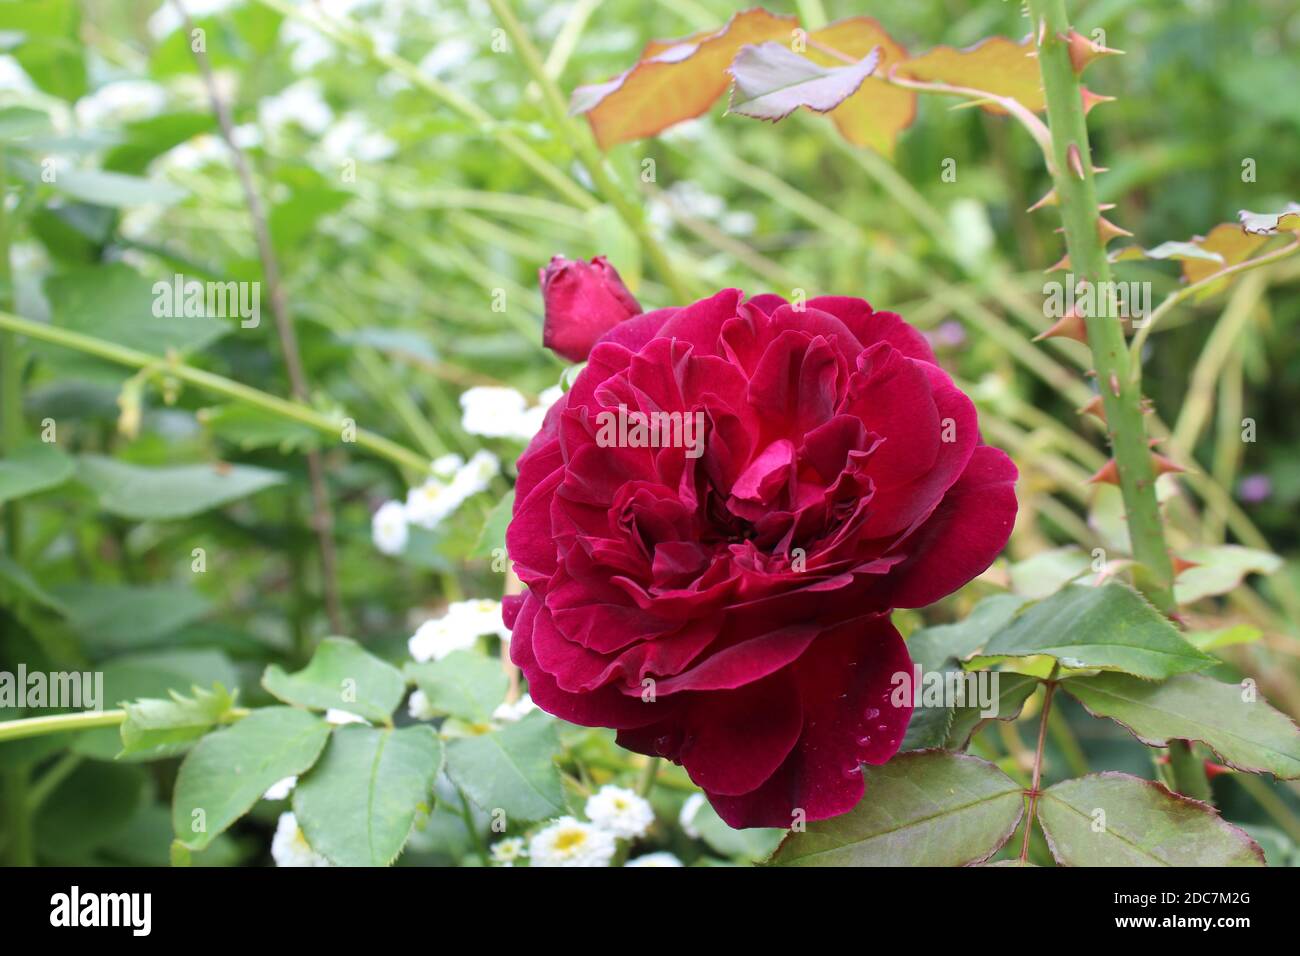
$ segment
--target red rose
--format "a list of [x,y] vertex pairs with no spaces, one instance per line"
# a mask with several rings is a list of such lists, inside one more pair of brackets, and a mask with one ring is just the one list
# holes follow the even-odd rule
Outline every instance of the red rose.
[[618,273],[601,255],[589,262],[568,260],[555,255],[546,268],[538,271],[544,304],[543,344],[571,361],[583,362],[597,340],[614,326],[643,311],[640,304],[624,285]]
[[[813,821],[849,811],[864,794],[861,763],[880,764],[896,753],[912,708],[891,706],[892,675],[911,670],[906,646],[888,618],[890,608],[930,605],[984,570],[1004,546],[1014,522],[1016,469],[1004,453],[980,443],[975,407],[937,365],[923,337],[897,316],[848,297],[815,298],[799,309],[770,294],[746,300],[733,289],[685,307],[654,311],[615,326],[592,350],[586,366],[521,458],[508,550],[527,592],[507,603],[512,659],[527,676],[532,697],[545,711],[578,724],[616,728],[621,746],[681,763],[730,825],[788,827],[800,812]],[[635,429],[654,413],[677,413],[681,428]],[[670,439],[667,447],[630,447],[648,434]],[[687,425],[698,411],[702,437]]]

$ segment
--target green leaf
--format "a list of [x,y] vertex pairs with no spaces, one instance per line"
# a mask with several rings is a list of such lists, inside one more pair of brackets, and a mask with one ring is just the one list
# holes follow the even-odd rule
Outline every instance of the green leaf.
[[433,785],[443,757],[440,742],[430,727],[418,726],[392,730],[351,725],[337,728],[319,764],[296,785],[293,795],[294,812],[312,848],[339,866],[387,866],[398,856],[411,832],[418,811],[430,808]]
[[1071,546],[1043,551],[1012,565],[1009,570],[1012,591],[1028,599],[1043,599],[1053,594],[1089,570],[1090,557],[1078,548]]
[[74,468],[74,461],[53,443],[27,442],[15,448],[13,452],[0,459],[0,503],[29,495],[60,485],[72,475]]
[[974,734],[987,720],[1013,720],[1019,716],[1025,703],[1037,688],[1039,681],[1034,677],[1008,672],[1000,672],[994,713],[987,714],[978,706],[955,707],[944,744],[946,749],[965,750]]
[[441,660],[406,665],[405,671],[408,678],[414,681],[427,698],[432,707],[442,713],[473,723],[487,721],[497,706],[503,702],[509,682],[499,662],[469,651],[456,651]]
[[1185,632],[1184,637],[1199,649],[1207,652],[1218,648],[1259,641],[1263,635],[1259,629],[1249,624],[1238,624],[1206,631]]
[[453,740],[447,746],[447,772],[454,782],[482,809],[489,812],[502,808],[511,820],[529,821],[538,820],[563,813],[563,801],[560,777],[554,761],[560,749],[554,718],[534,711],[520,721],[483,735]]
[[178,202],[187,196],[187,191],[170,182],[147,179],[130,175],[89,168],[59,168],[51,184],[57,192],[74,199],[101,206],[121,208],[157,203],[168,205]]
[[487,517],[473,551],[473,556],[487,558],[492,557],[495,549],[505,549],[505,534],[512,517],[515,495],[512,488],[493,508]]
[[228,721],[235,704],[235,696],[216,684],[211,692],[194,686],[192,697],[186,697],[172,690],[170,699],[145,698],[126,704],[126,718],[120,728],[122,747],[119,757],[130,757],[147,760],[180,755],[216,725]]
[[855,809],[841,816],[808,824],[806,832],[788,835],[772,859],[773,864],[795,866],[955,866],[981,863],[993,855],[1011,836],[1023,816],[1024,802],[1022,788],[993,764],[971,756],[932,750],[901,754],[880,767],[865,767],[867,795]]
[[118,650],[148,646],[205,616],[212,610],[212,603],[188,585],[162,584],[135,586],[79,584],[55,588],[55,595],[67,609],[71,628],[82,636],[86,646],[96,651]]
[[1182,571],[1175,583],[1175,599],[1180,604],[1187,604],[1208,596],[1225,594],[1235,589],[1248,574],[1272,574],[1282,566],[1282,559],[1270,552],[1233,545],[1211,547],[1194,547],[1179,556],[1198,565]]
[[179,840],[188,850],[201,850],[251,808],[271,785],[286,777],[304,774],[315,762],[329,737],[329,725],[316,715],[290,707],[274,707],[258,710],[230,727],[203,737],[190,751],[182,763],[176,779],[173,806],[173,826]]
[[346,638],[330,637],[321,642],[307,666],[294,674],[286,674],[278,664],[267,666],[262,678],[262,686],[271,694],[284,702],[318,710],[341,709],[378,723],[387,722],[405,693],[405,679],[397,668],[370,654],[354,641]]
[[966,618],[958,622],[924,628],[912,634],[907,640],[908,652],[914,663],[920,664],[924,670],[939,670],[951,661],[959,661],[973,655],[995,634],[1008,624],[1018,609],[1024,605],[1026,598],[1012,594],[994,594],[983,599],[974,607]]
[[[154,315],[156,282],[123,262],[70,269],[46,280],[44,286],[50,305],[52,320],[58,326],[152,354],[165,354],[170,350],[186,353],[201,349],[233,329],[235,320],[212,317]],[[54,356],[62,367],[67,361],[66,356],[54,346],[44,346],[45,353]],[[167,275],[164,285],[173,286],[172,275]]]
[[128,825],[144,799],[146,777],[142,768],[95,761],[83,761],[59,783],[42,805],[35,821],[35,838],[44,863],[83,864],[89,862],[88,855],[123,831]]
[[1097,676],[1073,678],[1063,681],[1061,687],[1081,702],[1092,715],[1117,720],[1146,745],[1164,747],[1173,739],[1201,741],[1214,750],[1222,763],[1249,772],[1268,772],[1285,779],[1300,778],[1300,732],[1292,720],[1257,697],[1245,701],[1242,686],[1223,683],[1201,675],[1179,675],[1160,683],[1145,682],[1122,674],[1102,674]]
[[137,466],[96,455],[83,455],[80,459],[78,480],[98,495],[100,507],[109,513],[135,520],[167,520],[189,517],[285,482],[284,474],[253,466],[243,465],[213,464],[154,467]]
[[700,804],[689,822],[708,846],[724,857],[752,862],[757,862],[767,859],[777,848],[786,834],[786,830],[774,828],[757,828],[733,829],[723,820],[706,800]]
[[874,49],[859,61],[850,65],[825,67],[795,53],[785,44],[770,41],[755,45],[742,46],[728,70],[734,81],[728,111],[755,118],[774,121],[785,118],[801,107],[822,113],[831,111],[854,93],[874,71],[879,61],[879,48]]
[[1263,851],[1244,831],[1223,821],[1212,807],[1171,792],[1160,784],[1121,773],[1106,772],[1056,784],[1042,793],[1036,811],[1054,858],[1064,866],[1264,866]]
[[216,436],[235,445],[244,451],[272,447],[284,453],[314,449],[319,445],[320,435],[316,430],[301,423],[273,415],[251,406],[232,403],[222,406],[200,410],[198,419]]
[[1117,670],[1152,679],[1161,679],[1174,674],[1202,669],[1217,662],[1185,641],[1174,626],[1132,589],[1116,581],[1100,587],[1071,586],[1021,612],[1012,622],[989,641],[982,652],[981,658],[1015,658],[1046,654],[1069,668]]

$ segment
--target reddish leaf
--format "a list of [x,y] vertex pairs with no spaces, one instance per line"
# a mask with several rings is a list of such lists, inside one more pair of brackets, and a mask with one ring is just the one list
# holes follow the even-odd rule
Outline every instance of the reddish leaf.
[[1249,234],[1274,235],[1279,232],[1292,231],[1300,231],[1300,203],[1291,202],[1282,212],[1269,214],[1254,213],[1246,210],[1239,211],[1238,217],[1243,229]]
[[807,55],[816,62],[826,65],[836,65],[843,61],[817,47],[829,48],[854,59],[865,57],[874,47],[880,50],[880,61],[874,73],[858,90],[830,114],[841,135],[851,144],[869,147],[892,159],[898,135],[915,120],[917,93],[888,84],[880,77],[887,76],[890,69],[908,59],[907,50],[892,38],[876,20],[863,16],[839,21],[810,34]]
[[570,106],[574,114],[586,114],[600,147],[606,149],[615,144],[651,136],[679,122],[701,115],[726,91],[730,78],[725,70],[742,46],[790,37],[797,24],[795,18],[770,14],[759,7],[736,14],[721,30],[702,33],[675,41],[651,41],[634,67],[607,82],[575,89]]
[[768,42],[759,45],[743,47],[728,70],[735,81],[728,111],[754,118],[779,121],[801,107],[823,113],[833,110],[857,91],[879,63],[879,53],[874,49],[857,63],[832,67],[822,66],[794,52],[783,44]]
[[[1032,111],[1042,111],[1046,106],[1037,59],[1030,55],[1036,51],[1031,42],[1017,43],[1004,37],[992,37],[966,49],[939,46],[897,68],[897,75],[913,79],[969,88],[1015,99]],[[988,102],[982,108],[995,113],[1005,113],[1001,106]]]

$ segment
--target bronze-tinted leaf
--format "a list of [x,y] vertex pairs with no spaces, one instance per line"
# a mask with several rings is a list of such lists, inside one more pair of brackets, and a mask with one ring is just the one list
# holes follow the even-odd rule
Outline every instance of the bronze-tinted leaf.
[[580,87],[574,91],[571,102],[572,113],[586,115],[601,148],[657,134],[672,125],[701,115],[725,92],[731,79],[726,69],[742,46],[790,37],[797,24],[795,18],[770,14],[759,7],[736,14],[722,29],[672,41],[651,41],[634,67],[605,83]]
[[1293,231],[1300,231],[1300,203],[1291,202],[1283,210],[1277,213],[1263,214],[1242,210],[1237,214],[1243,229],[1249,234],[1275,235],[1280,232]]
[[869,17],[861,16],[839,21],[810,34],[807,54],[809,58],[824,65],[834,65],[843,62],[818,47],[831,49],[854,59],[864,57],[873,49],[879,48],[880,61],[875,71],[858,90],[830,114],[841,135],[852,144],[871,148],[892,159],[898,135],[915,120],[917,93],[889,84],[882,79],[893,67],[908,59],[907,50],[892,38],[877,21]]
[[[1015,99],[1031,111],[1042,111],[1046,105],[1037,59],[1030,55],[1036,51],[1030,42],[1017,43],[1005,37],[993,37],[966,49],[939,46],[916,58],[909,60],[897,69],[897,75],[913,79],[975,89]],[[982,108],[995,113],[1005,113],[1004,109],[996,104],[987,102]]]

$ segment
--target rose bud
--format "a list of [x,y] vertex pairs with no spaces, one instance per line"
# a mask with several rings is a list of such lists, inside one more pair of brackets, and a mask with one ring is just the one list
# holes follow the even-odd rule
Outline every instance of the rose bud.
[[554,256],[547,267],[538,271],[545,310],[542,344],[575,363],[585,361],[595,342],[614,326],[643,311],[640,304],[624,285],[618,273],[601,255],[589,262]]

